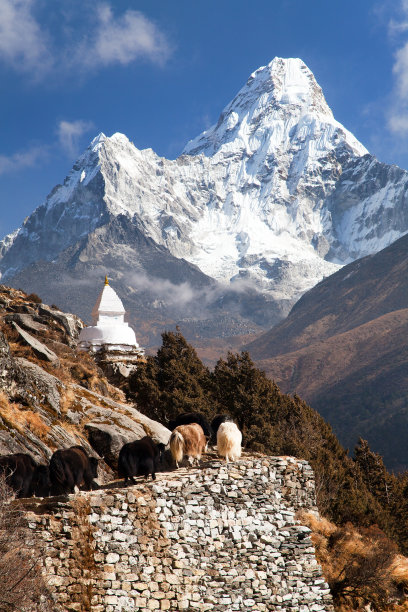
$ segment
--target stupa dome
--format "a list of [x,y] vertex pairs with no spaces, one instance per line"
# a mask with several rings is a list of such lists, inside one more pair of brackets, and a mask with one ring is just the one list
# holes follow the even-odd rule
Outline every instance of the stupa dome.
[[78,343],[79,349],[96,352],[102,349],[109,351],[133,351],[139,348],[134,330],[124,320],[125,310],[122,302],[117,294],[109,284],[107,277],[105,277],[105,283],[92,311],[93,325],[82,329],[79,338]]

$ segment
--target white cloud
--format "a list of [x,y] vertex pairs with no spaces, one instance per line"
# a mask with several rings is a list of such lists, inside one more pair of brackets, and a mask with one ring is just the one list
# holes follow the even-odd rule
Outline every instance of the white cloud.
[[128,10],[123,15],[115,17],[110,6],[102,3],[97,10],[97,23],[94,32],[80,45],[76,59],[81,58],[84,67],[97,67],[118,64],[126,65],[140,59],[146,59],[162,65],[168,58],[170,53],[170,47],[165,36],[154,23],[138,11]]
[[58,125],[57,131],[60,144],[63,149],[71,156],[77,155],[80,137],[94,128],[94,124],[90,121],[78,120],[70,122],[62,120]]
[[[36,165],[45,161],[49,158],[51,151],[55,151],[58,143],[53,143],[49,145],[43,144],[34,145],[23,151],[20,151],[10,155],[0,155],[0,175],[19,171]],[[65,121],[61,121],[58,126],[57,131],[59,143],[66,153],[73,157],[78,153],[79,138],[94,127],[93,123],[89,121],[78,120],[73,122]]]
[[37,0],[0,0],[0,61],[18,71],[29,75],[36,79],[52,74],[84,72],[114,65],[127,65],[135,61],[146,60],[161,65],[168,59],[171,49],[166,37],[155,23],[139,11],[129,10],[116,16],[108,3],[92,3],[92,10],[83,10],[80,21],[76,12],[74,23],[72,11],[67,11],[55,4],[53,12],[54,21],[58,16],[59,29],[53,33],[41,25],[35,14],[36,10],[44,10],[44,5]]
[[0,0],[0,60],[17,70],[23,72],[30,73],[33,78],[40,76],[49,70],[52,65],[51,55],[49,51],[49,43],[47,34],[41,28],[32,13],[33,0]]
[[48,153],[48,147],[42,146],[34,146],[24,151],[18,152],[10,156],[0,155],[0,175],[36,165],[40,161],[46,157]]
[[408,27],[408,0],[401,0],[399,7],[399,14],[397,18],[393,18],[389,23],[389,32],[393,39],[399,46],[395,54],[395,59],[393,67],[394,81],[394,87],[388,112],[388,126],[391,132],[397,136],[405,137],[408,132],[408,41],[404,40]]

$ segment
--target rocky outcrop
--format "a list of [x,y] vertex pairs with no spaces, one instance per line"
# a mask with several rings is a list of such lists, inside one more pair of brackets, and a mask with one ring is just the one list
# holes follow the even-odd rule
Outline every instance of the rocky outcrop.
[[123,443],[148,435],[159,441],[167,443],[170,433],[165,427],[143,415],[133,406],[126,403],[120,391],[110,385],[91,357],[76,352],[76,340],[83,323],[75,316],[38,302],[31,302],[23,292],[0,286],[0,327],[0,380],[0,454],[15,452],[28,452],[38,461],[43,462],[50,458],[55,449],[81,444],[92,454],[106,460],[101,462],[102,479],[112,474],[111,468],[116,468],[117,457]]
[[[66,415],[79,425],[82,421],[90,444],[94,449],[112,468],[116,469],[119,452],[123,444],[149,435],[157,442],[168,443],[170,432],[166,427],[142,414],[130,405],[119,403],[99,396],[88,391],[85,396],[82,392],[80,413],[76,412],[74,417]],[[83,391],[77,386],[78,395]]]
[[39,400],[53,411],[58,417],[61,413],[61,394],[65,387],[64,383],[60,379],[46,371],[38,365],[24,358],[16,358],[15,361],[24,372],[31,378],[37,389],[41,394]]
[[12,322],[13,326],[21,337],[23,341],[29,345],[33,350],[36,355],[42,359],[46,360],[50,362],[55,365],[59,365],[59,361],[57,355],[40,342],[27,332],[22,330],[13,320]]

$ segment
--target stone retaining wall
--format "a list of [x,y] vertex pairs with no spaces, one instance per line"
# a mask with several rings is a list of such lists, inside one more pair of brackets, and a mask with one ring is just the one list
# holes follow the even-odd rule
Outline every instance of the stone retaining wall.
[[44,548],[44,571],[56,599],[56,609],[98,612],[161,610],[264,611],[269,610],[314,611],[332,610],[331,596],[315,558],[308,528],[297,523],[295,513],[301,506],[315,511],[313,474],[307,462],[287,457],[251,457],[227,465],[219,461],[208,462],[202,469],[181,469],[176,472],[160,474],[155,482],[141,483],[131,487],[104,490],[41,501],[28,515],[30,527],[36,532]]

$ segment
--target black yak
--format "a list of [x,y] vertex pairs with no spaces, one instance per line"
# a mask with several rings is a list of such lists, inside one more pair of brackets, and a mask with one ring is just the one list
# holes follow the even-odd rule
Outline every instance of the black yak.
[[132,442],[124,444],[120,451],[118,462],[118,476],[125,479],[125,484],[129,482],[134,483],[134,476],[142,475],[147,478],[151,473],[153,481],[156,477],[156,472],[161,455],[164,450],[165,445],[161,443],[156,444],[150,436],[144,436],[142,439]]
[[80,487],[83,482],[86,489],[98,488],[93,478],[97,478],[97,472],[98,460],[93,457],[89,457],[84,448],[80,446],[74,446],[67,449],[55,451],[51,458],[49,467],[51,484],[51,490],[52,494],[74,493],[75,486]]

